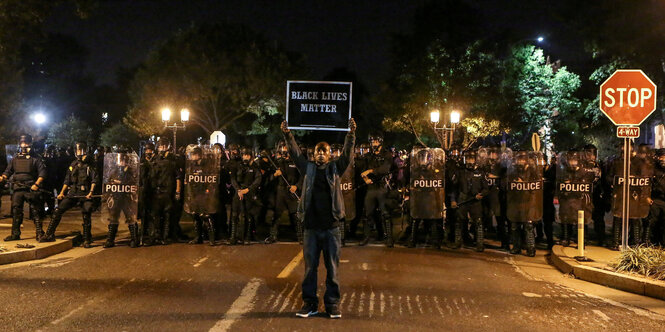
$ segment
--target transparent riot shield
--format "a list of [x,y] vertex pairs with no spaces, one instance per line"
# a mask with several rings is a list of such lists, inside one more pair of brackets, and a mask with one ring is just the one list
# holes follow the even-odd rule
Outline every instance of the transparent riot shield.
[[118,223],[123,215],[127,224],[137,219],[138,205],[139,169],[139,160],[138,155],[134,152],[128,153],[107,153],[104,157],[104,165],[102,183],[102,219],[110,223]]
[[[631,157],[630,178],[630,197],[629,218],[646,218],[649,213],[650,205],[648,201],[651,196],[651,185],[653,173],[653,161],[649,158],[643,158],[639,156]],[[623,176],[623,157],[613,162],[613,167],[612,174],[614,175],[613,182],[613,193],[612,208],[613,216],[620,218],[622,213],[622,204],[623,194],[622,190],[624,181]]]
[[507,219],[513,222],[541,221],[543,213],[543,169],[539,161],[544,160],[541,152],[525,151],[512,152],[512,156],[506,160],[508,162],[506,179],[507,193]]
[[593,168],[593,164],[585,152],[569,151],[560,153],[557,159],[556,182],[556,195],[559,201],[559,218],[561,223],[566,224],[578,224],[578,212],[583,210],[585,224],[592,222],[593,200],[593,185],[596,175]]
[[344,201],[345,213],[345,219],[348,221],[355,219],[356,215],[355,197],[356,191],[354,187],[355,183],[354,173],[355,169],[355,162],[352,162],[343,174],[340,179],[340,183],[342,191]]
[[184,200],[184,209],[187,213],[208,215],[218,213],[220,206],[220,197],[221,149],[205,145],[201,146],[197,145],[189,145],[186,149],[186,160],[184,180],[185,193]]
[[410,162],[410,214],[413,219],[438,219],[443,218],[445,191],[445,154],[443,150],[439,148],[428,148],[414,147],[411,153]]
[[492,212],[494,216],[502,216],[501,205],[501,195],[504,190],[506,174],[506,165],[504,161],[506,157],[511,153],[510,149],[505,149],[503,150],[499,147],[483,147],[478,149],[478,158],[477,162],[479,167],[485,172],[490,192],[484,202]]

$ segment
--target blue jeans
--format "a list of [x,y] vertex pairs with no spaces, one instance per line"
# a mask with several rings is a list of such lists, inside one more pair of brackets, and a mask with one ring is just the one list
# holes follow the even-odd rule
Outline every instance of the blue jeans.
[[327,271],[326,280],[326,290],[324,296],[324,303],[326,307],[339,304],[340,294],[337,272],[339,265],[339,258],[341,243],[341,234],[339,228],[335,228],[327,230],[305,229],[304,234],[303,250],[305,265],[305,274],[302,286],[302,298],[305,303],[318,305],[317,288],[317,274],[321,252],[323,252],[323,259]]

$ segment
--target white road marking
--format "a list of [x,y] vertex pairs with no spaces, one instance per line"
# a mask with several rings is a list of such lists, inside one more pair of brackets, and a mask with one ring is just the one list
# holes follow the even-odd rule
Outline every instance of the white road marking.
[[291,297],[297,288],[299,284],[295,283],[293,288],[285,298],[282,306],[279,311],[280,313],[284,311],[288,305],[290,301]]
[[364,304],[365,294],[363,290],[359,298],[359,303],[358,310],[359,314],[363,314],[362,313],[364,309]]
[[406,298],[407,307],[410,315],[413,315],[413,312],[412,307],[410,301],[410,296],[407,295]]
[[369,267],[367,263],[362,263],[360,267],[360,269],[364,271],[368,271],[369,269]]
[[385,297],[383,292],[381,292],[380,297],[380,312],[382,316],[384,315],[385,307]]
[[538,294],[527,292],[523,292],[522,295],[526,297],[535,298],[539,298],[543,296]]
[[224,332],[229,330],[231,326],[245,314],[254,308],[254,300],[261,284],[261,280],[257,278],[254,278],[248,282],[242,290],[239,297],[233,302],[231,306],[222,319],[217,322],[209,331],[214,332]]
[[193,263],[193,267],[196,267],[194,268],[201,266],[202,263],[209,259],[209,257],[207,256],[202,258],[194,264]]
[[91,299],[86,302],[86,303],[79,306],[60,318],[55,320],[51,322],[51,325],[56,325],[63,321],[72,316],[76,313],[81,310],[85,307],[90,305],[94,303],[95,299]]
[[399,312],[401,316],[403,312],[402,307],[402,301],[401,303],[402,297],[400,296],[398,296],[397,302],[399,306]]
[[375,302],[375,294],[372,290],[369,300],[369,317],[373,317],[372,316],[374,310]]
[[271,309],[273,310],[276,309],[277,305],[279,304],[281,299],[288,289],[289,287],[289,283],[287,283],[282,291],[277,297],[275,300]]
[[298,253],[284,268],[278,275],[277,278],[282,279],[287,278],[298,265],[299,265],[303,258],[303,252],[302,250],[298,252]]
[[611,321],[610,320],[610,318],[605,314],[602,311],[593,309],[595,310],[591,310],[602,319],[607,322]]
[[435,305],[440,315],[443,317],[444,315],[442,308],[440,306],[439,301],[437,296],[435,296],[433,297]]
[[353,308],[354,302],[356,295],[356,294],[357,293],[353,292],[350,298],[348,309],[350,312]]

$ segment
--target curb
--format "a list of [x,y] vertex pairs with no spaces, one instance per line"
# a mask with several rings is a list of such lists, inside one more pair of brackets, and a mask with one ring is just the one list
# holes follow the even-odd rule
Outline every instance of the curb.
[[72,248],[75,242],[81,235],[73,235],[62,239],[58,239],[50,245],[22,250],[3,253],[0,253],[0,265],[8,264],[26,261],[40,259],[60,253],[64,252]]
[[559,245],[555,245],[552,249],[552,253],[549,262],[564,274],[572,274],[575,278],[594,283],[632,293],[651,297],[663,300],[665,300],[665,285],[657,282],[642,278],[582,265],[575,260],[565,255],[563,251],[563,247]]

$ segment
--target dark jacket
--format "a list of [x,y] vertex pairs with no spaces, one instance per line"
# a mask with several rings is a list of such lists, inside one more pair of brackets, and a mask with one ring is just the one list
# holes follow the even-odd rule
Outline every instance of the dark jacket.
[[[340,178],[347,168],[352,162],[354,157],[353,150],[354,152],[355,133],[349,132],[346,136],[344,145],[341,156],[337,160],[333,160],[325,165],[327,178],[332,199],[332,211],[334,220],[338,221],[345,217],[344,200],[341,188],[341,183]],[[305,221],[305,213],[310,206],[317,166],[315,162],[311,162],[303,155],[292,134],[290,132],[285,134],[285,140],[288,146],[289,152],[301,174],[304,174],[301,200],[298,207],[298,216],[301,222]]]

